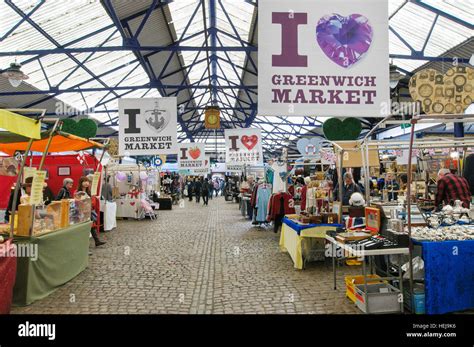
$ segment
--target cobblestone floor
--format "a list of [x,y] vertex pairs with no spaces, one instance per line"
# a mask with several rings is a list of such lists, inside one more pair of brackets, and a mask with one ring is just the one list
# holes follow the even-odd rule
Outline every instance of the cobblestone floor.
[[91,247],[92,253],[88,269],[48,297],[27,307],[13,308],[12,313],[59,314],[134,314],[243,313],[256,314],[297,313],[331,314],[336,313],[359,313],[358,309],[345,297],[343,275],[350,273],[355,274],[362,271],[358,268],[341,267],[338,273],[338,291],[332,290],[332,268],[330,263],[309,263],[304,271],[295,270],[288,254],[281,253],[278,246],[279,234],[275,234],[272,229],[254,227],[240,215],[237,204],[226,202],[221,197],[210,201],[208,207],[185,201],[184,208],[174,207],[173,211],[160,211],[157,221],[119,221],[117,230],[102,235],[108,243],[102,248]]

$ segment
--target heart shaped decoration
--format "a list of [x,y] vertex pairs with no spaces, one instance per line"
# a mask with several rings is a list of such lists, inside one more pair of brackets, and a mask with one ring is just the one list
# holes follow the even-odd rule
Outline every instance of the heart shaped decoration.
[[297,148],[301,155],[308,158],[315,157],[319,157],[319,152],[321,148],[321,139],[314,137],[310,139],[306,138],[303,138],[297,141]]
[[433,69],[425,69],[418,72],[410,78],[409,89],[411,97],[416,101],[421,103],[422,110],[428,114],[463,114],[464,112],[474,100],[474,69],[466,66],[456,66],[448,70],[444,75]]
[[356,118],[347,118],[342,121],[338,118],[329,118],[323,125],[323,131],[326,138],[331,141],[345,141],[356,140],[360,134],[362,130],[362,126],[360,120]]
[[199,148],[197,147],[193,147],[195,148],[190,148],[189,150],[189,154],[195,161],[201,154],[201,152]]
[[336,14],[324,15],[319,21],[316,28],[316,37],[319,45],[328,58],[340,66],[346,68],[350,67],[360,60],[370,47],[373,35],[373,30],[367,18],[359,14],[352,14],[346,17]]
[[61,130],[64,132],[84,138],[88,139],[96,136],[97,130],[97,124],[93,120],[84,118],[77,122],[72,119],[64,119]]
[[251,136],[244,135],[241,139],[242,144],[250,151],[251,150],[255,147],[258,142],[258,138],[257,135],[253,135]]

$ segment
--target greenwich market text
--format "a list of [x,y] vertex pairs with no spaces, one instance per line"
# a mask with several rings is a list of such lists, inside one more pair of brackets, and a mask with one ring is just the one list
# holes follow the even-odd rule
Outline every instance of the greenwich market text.
[[[374,100],[377,95],[377,91],[369,88],[378,86],[377,85],[375,76],[328,76],[306,75],[284,75],[274,74],[271,79],[272,86],[309,86],[330,87],[334,89],[298,89],[279,87],[281,88],[272,88],[273,98],[271,103],[289,103],[300,104],[304,103],[323,104],[374,104]],[[341,87],[353,87],[353,89],[341,89]],[[368,87],[366,90],[360,87]]]
[[124,140],[125,146],[125,150],[158,150],[169,149],[173,146],[172,136],[153,136],[151,137],[125,137]]

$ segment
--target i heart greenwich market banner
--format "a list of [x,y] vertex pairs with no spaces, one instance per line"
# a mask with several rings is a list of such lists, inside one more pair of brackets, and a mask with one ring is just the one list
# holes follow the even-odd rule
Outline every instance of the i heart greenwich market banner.
[[256,165],[263,164],[262,138],[260,129],[248,128],[243,128],[239,129],[226,129],[224,134],[225,138],[226,152],[226,165],[231,166]]
[[179,170],[189,170],[194,173],[196,171],[200,173],[203,171],[207,172],[209,165],[208,161],[205,154],[205,143],[180,143],[178,147],[178,162]]
[[389,102],[389,91],[388,0],[259,0],[258,32],[259,38],[258,56],[258,114],[265,116],[294,116],[365,117],[382,117],[391,107],[382,107]]

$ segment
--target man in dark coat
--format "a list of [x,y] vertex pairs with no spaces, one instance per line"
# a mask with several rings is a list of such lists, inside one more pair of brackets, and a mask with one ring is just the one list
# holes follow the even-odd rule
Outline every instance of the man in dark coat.
[[[344,173],[343,182],[342,201],[343,205],[349,205],[349,201],[352,194],[356,192],[361,192],[360,187],[353,181],[353,177],[351,173],[349,172]],[[339,185],[336,185],[336,186],[334,190],[334,199],[335,201],[339,201]]]

